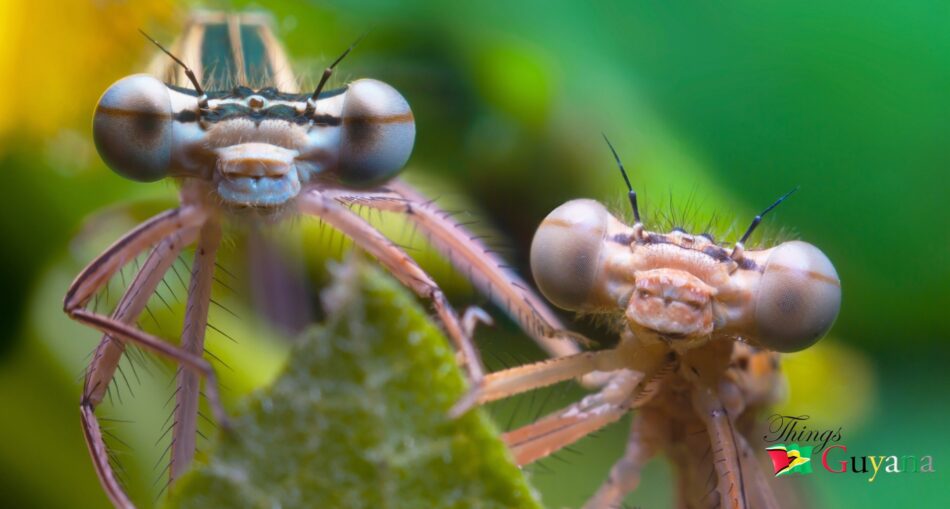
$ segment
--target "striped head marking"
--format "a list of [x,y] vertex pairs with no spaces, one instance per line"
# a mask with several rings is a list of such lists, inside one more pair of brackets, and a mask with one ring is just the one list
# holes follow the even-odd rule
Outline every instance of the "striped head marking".
[[288,203],[308,184],[318,179],[326,179],[354,187],[370,187],[390,179],[403,168],[411,152],[415,135],[414,121],[409,105],[397,91],[385,83],[368,79],[354,81],[343,89],[321,93],[308,110],[308,94],[282,93],[273,88],[254,90],[244,87],[207,94],[208,108],[199,110],[199,93],[166,84],[151,76],[142,74],[125,77],[111,86],[100,99],[94,115],[93,130],[96,147],[106,164],[120,176],[145,183],[171,177],[212,180],[223,204],[241,207],[274,207]]
[[769,249],[744,251],[738,260],[707,236],[694,236],[678,230],[665,234],[645,231],[639,223],[629,227],[608,212],[604,206],[593,200],[572,200],[558,207],[543,220],[532,242],[530,260],[532,272],[539,289],[553,304],[568,310],[592,312],[623,311],[628,326],[640,337],[654,336],[686,349],[720,336],[743,339],[774,351],[787,352],[802,350],[816,342],[830,329],[840,309],[841,289],[837,273],[828,258],[816,246],[800,241],[785,242]]

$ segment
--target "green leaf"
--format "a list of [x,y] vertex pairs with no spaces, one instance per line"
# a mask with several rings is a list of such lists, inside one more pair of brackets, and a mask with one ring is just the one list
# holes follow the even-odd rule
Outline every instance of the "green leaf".
[[282,375],[271,386],[248,399],[242,411],[232,417],[233,431],[222,434],[208,460],[178,482],[166,505],[185,508],[234,507],[273,508],[279,507],[412,508],[458,507],[473,508],[540,508],[533,491],[509,456],[491,421],[479,410],[452,421],[446,413],[466,388],[452,352],[444,337],[405,289],[366,264],[348,263],[335,269],[335,283],[322,296],[330,315],[325,324],[303,335]]

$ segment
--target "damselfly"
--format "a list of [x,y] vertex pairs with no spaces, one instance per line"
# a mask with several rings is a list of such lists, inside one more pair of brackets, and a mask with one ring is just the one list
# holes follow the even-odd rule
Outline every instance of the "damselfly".
[[[160,78],[141,74],[120,79],[105,92],[96,108],[93,128],[97,149],[109,167],[121,176],[141,182],[172,178],[180,184],[180,207],[153,216],[118,240],[83,270],[67,291],[64,307],[70,317],[104,333],[86,373],[80,408],[84,435],[100,480],[114,506],[133,507],[113,472],[95,409],[104,397],[127,346],[135,345],[180,363],[173,419],[170,478],[181,476],[194,457],[200,378],[205,377],[205,391],[217,422],[227,422],[211,366],[202,356],[215,262],[223,227],[255,214],[277,219],[296,215],[313,216],[347,235],[419,296],[431,300],[440,321],[455,344],[472,379],[479,380],[482,370],[469,338],[475,320],[459,318],[435,282],[401,249],[350,208],[356,205],[403,214],[478,287],[512,315],[529,334],[555,355],[574,352],[572,343],[556,340],[562,328],[553,312],[511,271],[435,204],[395,177],[410,156],[415,136],[414,117],[405,99],[389,85],[370,79],[357,80],[338,90],[323,91],[329,77],[346,52],[325,70],[314,91],[301,93],[286,57],[264,15],[203,12],[192,17],[179,41],[157,57]],[[196,244],[180,345],[176,345],[137,327],[135,322],[178,255],[189,244]],[[145,257],[111,315],[89,308],[88,304],[112,277],[141,255]]]
[[755,361],[771,363],[775,352],[791,352],[809,347],[827,332],[838,314],[841,295],[840,281],[832,264],[816,246],[800,241],[787,241],[769,249],[751,250],[743,246],[765,215],[792,193],[785,195],[758,216],[731,250],[715,242],[711,234],[693,235],[677,228],[667,233],[648,231],[641,221],[636,196],[618,156],[616,160],[627,184],[635,224],[627,226],[594,200],[572,200],[552,211],[539,226],[531,247],[531,268],[542,294],[561,308],[582,312],[620,314],[620,343],[613,349],[580,353],[489,374],[456,406],[455,411],[584,375],[596,370],[614,373],[604,388],[572,405],[504,435],[518,463],[524,465],[547,456],[637,409],[625,453],[587,507],[618,507],[627,493],[636,488],[643,463],[662,451],[671,457],[680,472],[681,498],[687,507],[778,507],[748,442],[736,429],[737,420],[748,419],[749,409],[769,403],[778,382],[773,368],[749,373],[750,347],[766,349]]

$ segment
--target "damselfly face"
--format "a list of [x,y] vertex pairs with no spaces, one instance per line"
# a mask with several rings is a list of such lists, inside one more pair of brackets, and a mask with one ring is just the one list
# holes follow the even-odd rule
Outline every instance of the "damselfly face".
[[[316,219],[346,235],[421,298],[428,299],[473,381],[482,378],[482,367],[470,339],[480,309],[459,317],[434,280],[401,248],[359,214],[357,207],[398,214],[416,226],[456,269],[518,321],[525,331],[553,354],[576,353],[576,344],[559,340],[564,333],[556,315],[496,256],[437,205],[394,177],[409,157],[415,137],[414,118],[404,98],[389,85],[370,79],[356,80],[342,89],[324,93],[322,88],[345,53],[326,69],[312,94],[299,94],[285,55],[270,29],[267,15],[197,12],[174,47],[181,59],[164,49],[152,71],[168,82],[148,75],[134,75],[116,82],[100,99],[94,117],[94,138],[101,157],[118,174],[140,182],[172,177],[181,181],[180,206],[154,216],[126,234],[89,264],[68,289],[63,308],[70,317],[103,333],[86,373],[81,403],[82,429],[101,483],[114,505],[126,509],[134,506],[116,476],[95,410],[113,383],[128,344],[134,345],[179,362],[173,418],[169,418],[169,483],[187,470],[195,454],[199,395],[205,393],[218,423],[226,423],[212,367],[204,357],[217,254],[225,228],[240,228],[249,215],[234,213],[235,209],[289,212]],[[183,248],[195,244],[184,322],[178,340],[167,341],[142,329],[136,322]],[[98,297],[118,273],[125,291],[111,312],[98,309]],[[202,83],[234,82],[240,86],[205,93]],[[134,264],[135,277],[126,285],[121,270]],[[247,84],[262,81],[275,85],[253,89]]]
[[578,402],[504,435],[518,464],[528,464],[565,447],[636,410],[625,452],[585,508],[619,507],[627,493],[636,489],[643,465],[659,453],[667,454],[677,469],[680,505],[691,507],[774,508],[779,506],[744,434],[758,409],[771,404],[782,391],[776,352],[798,351],[811,345],[827,332],[838,314],[841,296],[840,282],[832,264],[818,248],[801,241],[785,242],[769,249],[747,251],[743,245],[764,216],[792,193],[786,194],[760,214],[730,251],[706,235],[692,235],[678,229],[666,233],[646,231],[640,220],[636,196],[621,165],[636,223],[628,227],[594,200],[572,200],[552,211],[539,226],[532,244],[530,260],[534,277],[542,293],[558,307],[576,311],[623,314],[616,348],[581,353],[493,373],[486,376],[454,409],[457,414],[473,406],[598,371],[610,373],[605,387]]
[[678,230],[661,234],[623,224],[600,203],[590,200],[572,200],[552,211],[539,227],[531,246],[531,267],[541,293],[561,308],[578,311],[599,311],[622,310],[630,328],[642,339],[655,338],[668,342],[679,351],[721,336],[739,338],[775,351],[790,352],[808,348],[828,331],[837,315],[841,297],[840,281],[830,260],[814,245],[794,240],[765,250],[745,250],[737,257],[705,235],[692,235]]
[[167,85],[152,76],[140,74],[121,79],[107,90],[97,104],[93,126],[96,147],[106,163],[118,174],[133,180],[147,182],[173,177],[211,181],[219,199],[226,205],[241,207],[278,207],[294,199],[305,186],[320,179],[341,182],[348,186],[367,187],[379,184],[393,177],[405,164],[413,147],[415,128],[412,113],[405,99],[389,85],[372,79],[358,80],[339,90],[323,93],[313,102],[309,94],[283,93],[271,87],[255,90],[242,86],[226,91],[208,92],[206,98],[196,91]]

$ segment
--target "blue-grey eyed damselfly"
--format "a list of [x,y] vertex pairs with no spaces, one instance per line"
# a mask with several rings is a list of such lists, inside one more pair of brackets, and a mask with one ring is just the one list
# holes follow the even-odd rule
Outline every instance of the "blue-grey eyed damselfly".
[[[436,205],[397,177],[411,154],[416,133],[413,113],[402,95],[384,82],[362,78],[335,90],[324,90],[328,79],[346,52],[324,71],[316,88],[302,92],[265,14],[193,13],[178,41],[157,53],[152,75],[139,74],[120,79],[103,94],[94,112],[93,133],[98,152],[111,169],[127,179],[146,182],[172,178],[179,186],[180,205],[148,219],[116,241],[81,271],[66,293],[64,309],[71,318],[103,333],[86,372],[80,408],[84,435],[102,486],[115,507],[134,507],[114,472],[95,410],[104,397],[130,344],[173,360],[181,365],[176,381],[169,477],[175,480],[188,468],[194,457],[201,378],[216,421],[227,423],[213,369],[203,354],[216,257],[222,236],[222,227],[256,214],[277,221],[290,217],[315,217],[346,235],[420,297],[430,300],[444,329],[460,353],[460,358],[472,381],[482,378],[482,368],[470,340],[478,309],[459,318],[434,280],[404,251],[353,210],[353,205],[400,214],[417,227],[472,283],[506,311],[553,356],[576,353],[576,345],[559,337],[569,336],[545,302],[475,238]],[[135,322],[183,249],[195,245],[180,343],[143,331]],[[114,276],[140,257],[144,257],[113,311],[104,314],[89,304]]]

